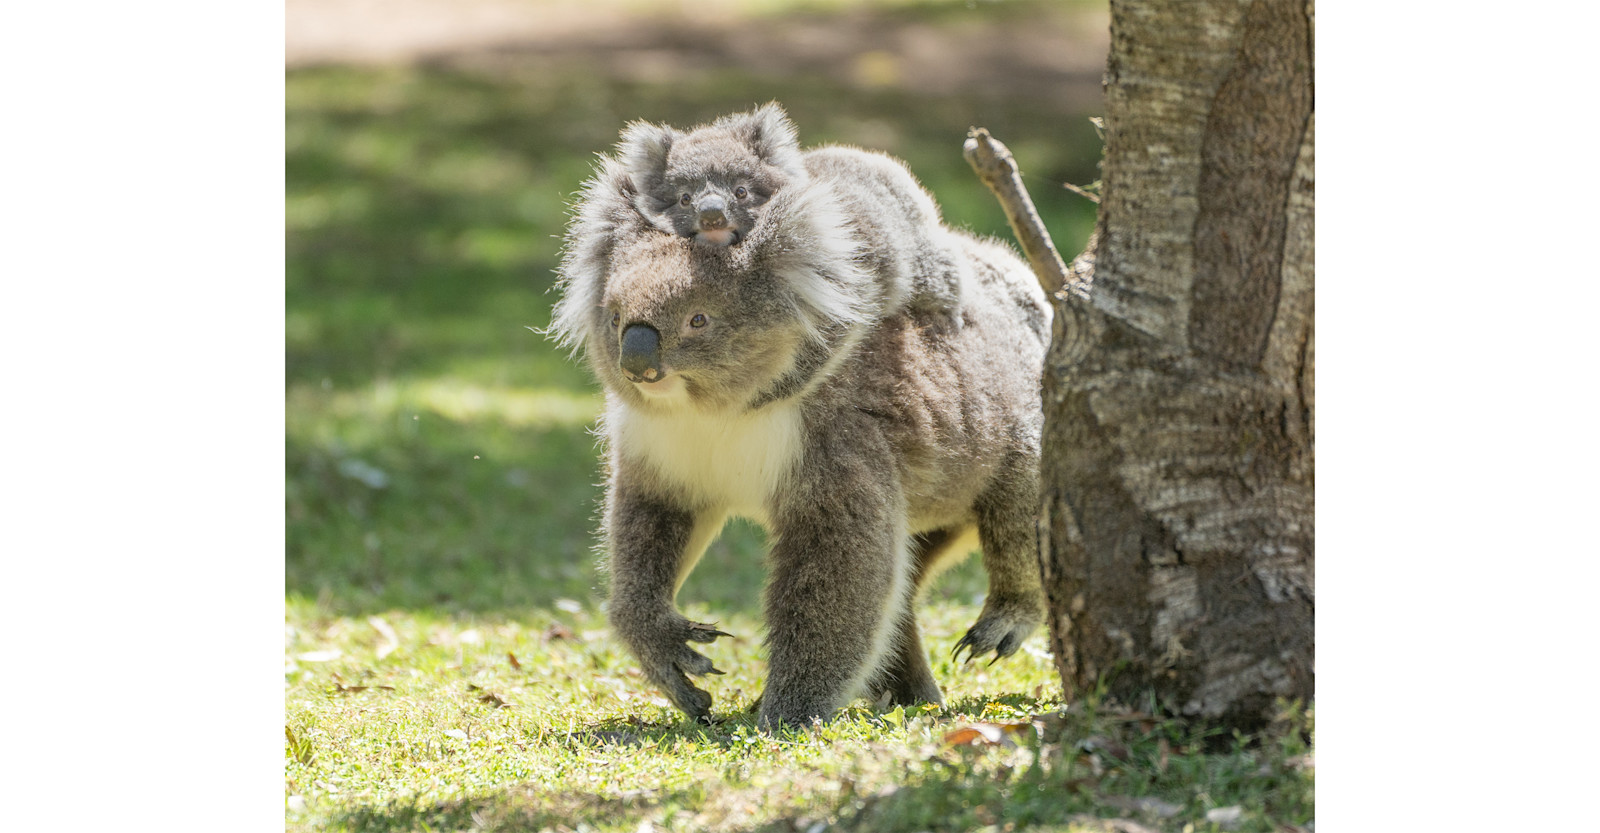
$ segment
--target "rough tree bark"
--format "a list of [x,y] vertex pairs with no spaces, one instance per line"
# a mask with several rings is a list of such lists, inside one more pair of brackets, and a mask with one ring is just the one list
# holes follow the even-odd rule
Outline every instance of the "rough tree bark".
[[1043,384],[1045,424],[1040,543],[1055,658],[1070,696],[1103,681],[1125,703],[1142,704],[1149,693],[1172,711],[1247,727],[1260,724],[1278,697],[1311,698],[1313,691],[1313,194],[1312,3],[1287,0],[1113,0],[1101,206],[1092,246],[1073,263],[1070,289],[1056,294],[1056,329]]

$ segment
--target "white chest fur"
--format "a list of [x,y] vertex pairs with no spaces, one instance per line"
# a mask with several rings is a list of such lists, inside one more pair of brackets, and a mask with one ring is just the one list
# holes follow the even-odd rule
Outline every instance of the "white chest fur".
[[751,413],[735,415],[706,414],[691,408],[652,413],[618,403],[608,412],[607,425],[614,446],[624,460],[645,466],[668,488],[679,493],[698,507],[745,517],[766,524],[768,502],[801,458],[801,415],[796,407],[776,404]]

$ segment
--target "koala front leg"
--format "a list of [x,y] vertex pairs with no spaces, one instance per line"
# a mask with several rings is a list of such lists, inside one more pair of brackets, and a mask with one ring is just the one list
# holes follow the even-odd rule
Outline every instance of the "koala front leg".
[[776,539],[772,552],[772,578],[765,597],[770,671],[758,719],[759,728],[771,730],[781,725],[803,726],[818,718],[827,719],[856,696],[878,671],[889,651],[909,596],[907,534],[892,462],[861,456],[851,459],[836,446],[813,442],[799,485],[787,496],[774,519]]
[[692,622],[678,612],[673,599],[684,577],[721,528],[722,516],[688,511],[670,501],[617,485],[608,501],[606,527],[609,533],[611,588],[608,618],[615,634],[629,647],[645,674],[686,716],[708,723],[712,696],[694,685],[687,675],[721,674],[707,657],[686,645],[690,642],[709,643],[726,634],[712,625]]

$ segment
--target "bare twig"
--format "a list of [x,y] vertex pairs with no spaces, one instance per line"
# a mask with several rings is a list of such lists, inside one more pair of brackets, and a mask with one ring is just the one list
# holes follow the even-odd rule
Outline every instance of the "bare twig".
[[996,195],[1020,244],[1041,285],[1048,295],[1053,295],[1065,286],[1067,275],[1066,266],[1043,225],[1023,183],[1013,156],[1004,144],[993,138],[985,128],[972,128],[964,145],[964,156],[986,186]]
[[1062,183],[1064,188],[1073,192],[1087,199],[1096,204],[1100,204],[1100,199],[1098,195],[1079,186],[1069,182]]

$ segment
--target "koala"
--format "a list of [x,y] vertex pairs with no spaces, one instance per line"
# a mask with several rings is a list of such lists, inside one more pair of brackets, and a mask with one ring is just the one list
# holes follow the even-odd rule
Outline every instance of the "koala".
[[770,668],[756,720],[763,731],[828,719],[859,695],[892,705],[943,704],[913,614],[913,602],[935,575],[980,544],[990,590],[981,614],[955,647],[956,655],[1008,657],[1037,626],[1045,613],[1035,543],[1041,413],[1039,383],[1052,312],[1028,267],[1005,245],[950,231],[948,259],[960,281],[962,327],[935,326],[936,313],[901,304],[878,270],[888,266],[864,252],[876,242],[853,217],[850,200],[817,174],[775,190],[738,246],[708,246],[678,234],[664,234],[635,205],[644,193],[626,160],[603,157],[569,224],[550,335],[585,358],[606,392],[600,427],[607,461],[602,533],[610,589],[608,622],[654,684],[689,718],[711,723],[712,697],[691,678],[720,673],[695,647],[728,635],[712,624],[690,621],[675,608],[676,593],[728,518],[741,515],[765,526],[771,543],[763,609]]
[[951,253],[953,248],[936,203],[902,163],[886,155],[845,146],[824,146],[801,152],[794,125],[775,102],[746,113],[732,114],[686,132],[662,125],[634,122],[624,130],[617,152],[637,191],[632,203],[655,228],[712,246],[737,246],[747,238],[768,202],[782,189],[800,187],[814,180],[832,187],[861,247],[859,256],[869,261],[867,271],[892,289],[892,304],[940,312],[935,322],[960,326],[960,261]]
[[664,126],[635,121],[623,131],[618,151],[638,191],[633,200],[640,213],[659,229],[712,246],[736,246],[748,236],[762,208],[780,188],[805,182],[808,176],[792,123],[775,104],[748,113],[726,116],[687,132]]

